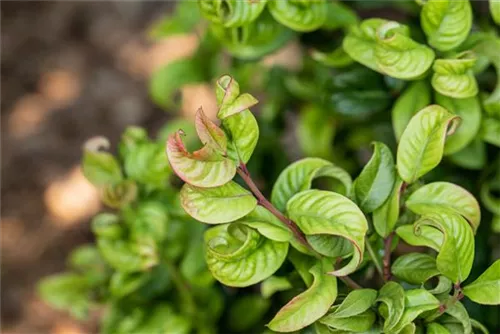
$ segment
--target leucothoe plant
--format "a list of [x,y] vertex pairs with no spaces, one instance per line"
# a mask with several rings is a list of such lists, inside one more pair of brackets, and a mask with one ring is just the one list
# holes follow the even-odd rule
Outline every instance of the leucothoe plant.
[[[218,80],[216,90],[220,126],[208,119],[200,107],[196,115],[195,128],[203,146],[192,153],[187,150],[182,139],[185,132],[180,130],[167,140],[167,156],[174,172],[185,182],[180,191],[181,205],[189,215],[199,221],[213,226],[204,232],[205,256],[209,271],[220,283],[232,287],[246,287],[260,283],[266,295],[289,290],[294,295],[274,316],[266,326],[273,332],[297,332],[306,328],[315,333],[468,333],[487,330],[480,323],[470,318],[461,300],[465,297],[479,304],[500,305],[500,259],[495,262],[473,282],[463,283],[469,278],[474,260],[474,237],[481,220],[479,204],[467,190],[450,182],[421,183],[419,179],[440,164],[448,141],[465,125],[458,116],[438,105],[427,105],[412,116],[401,135],[395,158],[389,148],[381,142],[373,142],[373,156],[354,181],[347,172],[330,161],[318,158],[303,158],[285,168],[274,184],[270,198],[265,197],[250,174],[247,165],[258,142],[260,128],[249,109],[258,101],[247,93],[240,93],[240,87],[232,77],[225,75]],[[378,286],[364,289],[351,276],[374,267],[380,276]],[[403,241],[410,245],[424,247],[391,260],[393,250]],[[322,189],[313,188],[318,182]]]

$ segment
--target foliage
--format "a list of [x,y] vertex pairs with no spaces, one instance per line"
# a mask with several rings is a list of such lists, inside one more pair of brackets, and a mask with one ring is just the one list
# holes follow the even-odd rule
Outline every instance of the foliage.
[[[156,39],[196,30],[201,39],[194,56],[170,63],[151,76],[150,93],[155,103],[170,110],[178,107],[173,95],[185,84],[215,82],[218,107],[217,122],[198,110],[194,122],[170,121],[152,141],[143,128],[127,128],[118,147],[118,156],[97,149],[105,143],[101,138],[90,141],[84,151],[82,165],[84,174],[101,192],[103,203],[116,211],[98,214],[91,223],[97,243],[76,250],[70,257],[70,272],[47,278],[39,285],[42,298],[55,307],[64,309],[81,318],[101,304],[107,309],[100,328],[104,332],[140,333],[144,332],[337,333],[473,333],[500,329],[497,312],[500,283],[498,236],[490,232],[500,232],[500,78],[500,40],[494,25],[499,23],[499,2],[490,1],[491,18],[486,18],[480,4],[464,0],[429,0],[424,2],[263,0],[204,0],[179,2],[175,13],[154,26],[150,35]],[[289,43],[298,43],[303,51],[298,68],[279,65],[269,68],[263,60]],[[251,95],[240,91],[240,85],[255,92],[263,104]],[[282,137],[294,138],[283,146]]]

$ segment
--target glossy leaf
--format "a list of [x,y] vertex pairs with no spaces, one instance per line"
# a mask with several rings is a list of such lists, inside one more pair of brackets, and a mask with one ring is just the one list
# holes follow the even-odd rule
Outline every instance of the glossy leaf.
[[257,205],[257,201],[252,193],[242,187],[232,180],[223,186],[211,188],[199,188],[186,183],[182,188],[180,194],[182,206],[187,213],[199,221],[210,224],[220,224],[234,221],[243,217],[255,209]]
[[452,59],[437,59],[434,63],[433,67],[434,73],[431,82],[434,89],[441,94],[450,97],[462,99],[476,96],[478,92],[478,88],[476,80],[474,76],[473,69],[476,63],[476,56],[470,52],[465,52]]
[[295,297],[283,307],[267,325],[271,330],[279,332],[291,332],[299,330],[311,324],[320,318],[326,313],[337,297],[337,282],[336,278],[329,275],[324,274],[334,268],[331,261],[325,258],[313,266],[310,271],[314,278],[312,285],[305,291]]
[[403,181],[397,176],[392,191],[388,199],[378,208],[374,211],[372,217],[373,223],[375,230],[381,237],[385,238],[393,231],[399,217],[400,209],[400,205],[401,189],[403,185]]
[[436,96],[436,103],[440,105],[450,112],[460,117],[461,121],[455,132],[446,139],[444,150],[444,155],[449,155],[457,152],[461,150],[471,143],[476,136],[479,130],[481,122],[481,107],[478,98],[474,97],[462,99],[455,99],[438,94]]
[[424,215],[444,208],[449,209],[461,215],[468,220],[474,231],[476,231],[480,223],[481,215],[479,204],[472,194],[463,188],[454,184],[447,182],[434,182],[417,189],[406,201],[406,206],[412,211],[420,215]]
[[430,86],[425,81],[421,80],[411,83],[396,101],[392,109],[392,123],[396,139],[399,140],[410,120],[417,112],[430,104],[431,100],[431,93]]
[[430,0],[425,3],[421,13],[420,19],[422,28],[426,34],[429,45],[441,51],[448,51],[457,47],[466,39],[472,26],[472,10],[468,0]]
[[334,242],[340,237],[348,240],[353,246],[353,256],[347,265],[330,273],[336,276],[344,276],[354,272],[361,262],[364,251],[364,245],[365,237],[368,227],[366,219],[360,209],[351,201],[347,198],[339,194],[331,192],[319,190],[309,190],[298,193],[287,204],[287,211],[290,217],[305,234],[312,247],[321,252],[321,248],[316,246],[317,243],[321,244],[322,240],[317,237]]
[[377,297],[377,291],[372,289],[358,289],[350,292],[340,305],[332,314],[337,318],[342,318],[351,317],[362,313],[369,309],[373,304]]
[[[412,183],[438,165],[442,158],[447,132],[452,132],[455,124],[456,117],[440,106],[432,105],[418,112],[411,120],[401,137],[397,153],[397,163],[398,173],[405,182]],[[451,123],[453,129],[447,130]]]
[[338,1],[327,1],[327,17],[324,24],[322,28],[332,30],[334,29],[348,27],[357,23],[358,23],[358,18],[356,12],[348,6]]
[[259,136],[259,128],[256,120],[252,113],[248,110],[246,110],[222,120],[223,127],[231,140],[231,143],[228,148],[228,155],[233,158],[244,163],[248,162],[257,144]]
[[284,211],[289,200],[298,192],[310,189],[313,179],[320,177],[331,177],[340,181],[346,190],[345,194],[350,195],[352,182],[350,175],[342,169],[325,160],[316,158],[306,158],[297,161],[288,166],[279,176],[274,185],[271,196],[271,201],[280,211]]
[[379,291],[378,297],[375,301],[382,303],[381,308],[382,306],[386,310],[384,318],[385,318],[383,328],[384,332],[389,332],[394,329],[399,322],[403,314],[405,305],[405,293],[402,287],[398,283],[392,282],[387,282]]
[[277,292],[281,291],[285,291],[291,289],[292,285],[288,279],[284,277],[272,276],[262,282],[261,287],[261,291],[262,295],[265,299],[270,297]]
[[433,213],[429,213],[424,216],[415,223],[415,232],[422,233],[418,228],[422,226],[429,226],[438,229],[444,236],[443,242],[436,260],[438,270],[445,276],[449,278],[454,282],[463,282],[468,276],[471,270],[474,256],[474,237],[472,229],[463,217],[451,211],[444,210]]
[[457,302],[449,306],[445,311],[445,313],[451,315],[454,319],[455,317],[456,321],[460,323],[462,328],[460,329],[462,330],[464,334],[472,334],[472,326],[470,318],[468,313],[466,309],[461,302]]
[[337,317],[334,312],[324,317],[319,321],[323,324],[336,329],[349,332],[364,332],[370,330],[376,319],[375,313],[371,310],[366,310],[359,314],[348,317]]
[[480,304],[491,305],[500,305],[500,260],[497,260],[483,273],[474,281],[463,288],[463,293],[468,297],[475,302]]
[[447,328],[436,322],[433,322],[426,325],[426,333],[429,334],[451,334],[448,330]]
[[227,1],[205,0],[198,1],[202,15],[206,18],[214,23],[223,25],[226,27],[235,27],[247,24],[255,20],[262,12],[266,5],[267,0],[253,2],[233,0]]
[[245,225],[257,230],[261,234],[267,238],[275,241],[286,242],[292,240],[292,235],[290,230],[275,216],[265,208],[259,205],[258,204],[253,211],[246,215],[237,222]]
[[325,0],[315,0],[306,2],[291,0],[270,0],[268,4],[268,9],[276,21],[294,30],[304,32],[316,30],[324,24],[327,16],[327,6]]
[[192,154],[187,151],[180,136],[180,131],[173,135],[171,135],[167,142],[167,154],[169,162],[173,169],[180,178],[186,182],[198,187],[215,187],[223,185],[227,183],[233,178],[236,173],[236,166],[233,160],[217,155],[213,150],[206,146],[200,150],[196,151]]
[[357,26],[352,27],[349,33],[345,37],[343,41],[343,47],[345,51],[351,58],[373,70],[378,71],[378,67],[374,53],[376,44],[376,34],[379,27],[388,22],[387,20],[376,18],[372,18],[363,21]]
[[197,133],[203,145],[207,146],[221,153],[222,154],[226,154],[227,148],[227,138],[224,132],[214,123],[205,115],[202,108],[199,108],[196,114],[195,123]]
[[409,33],[406,27],[394,21],[390,21],[378,27],[376,35],[377,42],[374,51],[374,56],[379,71],[394,78],[408,80],[417,78],[423,75],[432,65],[435,55],[432,49],[422,44],[417,43],[409,37]]
[[440,272],[437,268],[435,259],[429,255],[421,253],[411,253],[400,256],[396,259],[391,268],[391,273],[400,279],[415,285],[424,283],[429,279],[440,274]]
[[427,226],[420,226],[417,233],[412,225],[404,225],[397,228],[396,232],[400,238],[410,245],[417,246],[425,246],[434,249],[438,252],[443,242],[443,234],[439,231],[434,228]]
[[209,269],[217,280],[224,284],[229,286],[240,287],[250,286],[263,280],[275,273],[285,260],[288,249],[288,243],[284,242],[276,242],[268,239],[262,236],[256,231],[241,224],[233,223],[213,227],[205,232],[206,258]]
[[357,178],[354,183],[354,190],[356,201],[364,213],[369,213],[380,207],[389,197],[393,188],[396,176],[394,161],[391,150],[386,145],[380,142],[374,142],[374,153]]
[[430,311],[438,308],[440,304],[440,301],[430,293],[423,289],[415,289],[411,290],[405,291],[405,301],[404,312],[399,322],[395,328],[397,333],[397,329],[402,329],[406,326],[411,323],[421,314],[427,311]]

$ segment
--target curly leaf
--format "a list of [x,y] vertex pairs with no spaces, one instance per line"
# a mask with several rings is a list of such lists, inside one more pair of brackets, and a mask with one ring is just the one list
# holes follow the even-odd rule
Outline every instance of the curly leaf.
[[[225,27],[220,24],[214,24],[210,25],[210,31],[221,43],[230,54],[237,58],[248,60],[257,59],[280,48],[288,42],[294,35],[292,31],[275,21],[268,11],[264,11],[255,21],[248,24],[237,27]],[[238,2],[244,2],[239,0],[234,0]]]
[[424,283],[429,279],[440,274],[439,270],[437,268],[435,259],[429,255],[421,253],[410,253],[398,257],[391,267],[391,272],[398,278],[415,285]]
[[394,329],[396,332],[401,329],[413,322],[418,316],[424,312],[436,309],[440,306],[440,301],[430,293],[423,289],[416,289],[405,291],[405,301],[404,312],[399,322]]
[[[461,326],[460,331],[465,334],[472,334],[472,325],[471,320],[468,313],[466,309],[460,301],[458,301],[446,308],[445,313],[454,318],[454,322],[458,322]],[[451,330],[452,333],[456,333],[458,330]]]
[[328,161],[317,158],[305,158],[291,164],[280,174],[273,187],[271,197],[271,201],[278,210],[283,211],[286,209],[287,202],[298,192],[310,189],[314,179],[320,177],[331,177],[339,180],[343,185],[346,190],[345,192],[346,196],[350,196],[352,183],[351,177],[347,172]]
[[267,0],[251,1],[229,0],[199,0],[198,2],[203,16],[214,23],[223,25],[226,27],[235,27],[247,24],[255,20],[265,8]]
[[377,41],[374,51],[374,55],[378,69],[377,70],[394,78],[409,80],[417,78],[423,75],[432,65],[435,55],[432,49],[414,41],[409,37],[409,33],[406,27],[394,21],[390,21],[378,27],[376,35]]
[[297,0],[270,0],[268,4],[268,8],[271,14],[275,19],[277,21],[285,26],[297,31],[306,32],[315,30],[321,27],[325,22],[328,9],[325,0],[313,0],[309,1]]
[[369,213],[380,207],[389,197],[395,182],[396,175],[394,161],[391,151],[386,145],[380,142],[374,142],[374,152],[371,158],[354,182],[354,190],[356,201],[364,213]]
[[429,85],[424,80],[420,80],[411,83],[408,87],[395,102],[392,111],[392,124],[396,138],[399,142],[401,136],[410,120],[417,112],[430,104],[431,100],[431,90]]
[[433,249],[439,251],[441,246],[443,242],[443,234],[439,231],[434,228],[427,226],[421,226],[419,229],[419,233],[416,234],[412,225],[404,225],[397,228],[396,232],[400,238],[410,245],[417,246],[425,246]]
[[262,206],[256,206],[254,210],[247,215],[240,219],[238,222],[245,225],[257,230],[261,234],[267,238],[275,241],[286,242],[292,240],[292,235],[290,230],[275,216]]
[[443,95],[460,99],[472,97],[476,96],[478,92],[478,88],[476,80],[474,76],[473,69],[476,63],[476,56],[470,52],[464,52],[455,59],[437,59],[434,63],[433,67],[434,73],[431,82],[434,89]]
[[468,220],[474,231],[476,231],[480,223],[481,215],[479,204],[472,194],[463,188],[454,184],[446,182],[433,182],[418,189],[407,199],[405,204],[409,209],[417,214],[422,215],[440,210],[442,208],[450,209],[461,215]]
[[181,204],[185,211],[194,218],[199,221],[210,224],[220,224],[234,221],[243,217],[255,209],[257,205],[257,201],[251,193],[232,180],[222,186],[211,188],[199,188],[186,183],[183,186],[180,192]]
[[[431,105],[418,112],[411,120],[401,137],[397,152],[397,165],[398,173],[405,182],[412,183],[438,165],[442,157],[447,132],[453,132],[457,117],[451,114],[442,107],[435,105]],[[453,127],[448,131],[450,123]]]
[[82,162],[82,171],[85,178],[95,186],[102,186],[108,184],[115,184],[119,182],[123,179],[123,176],[118,162],[112,154],[99,150],[102,148],[109,148],[109,141],[103,137],[96,137],[89,140],[85,143]]
[[497,260],[480,276],[473,282],[469,284],[463,288],[463,293],[473,301],[480,304],[487,305],[500,305],[500,260]]
[[186,58],[173,61],[153,73],[149,83],[149,90],[152,100],[161,107],[168,108],[174,107],[174,95],[176,91],[186,84],[199,83],[204,81],[204,72],[200,69],[200,65],[196,59],[192,58]]
[[369,309],[373,304],[377,297],[377,291],[372,289],[360,289],[351,291],[336,310],[331,314],[338,318],[346,318],[354,316],[362,313]]
[[259,137],[259,128],[256,120],[252,113],[247,109],[243,111],[222,120],[223,127],[230,139],[230,143],[228,147],[228,155],[237,161],[241,161],[244,163],[248,162],[257,144]]
[[349,32],[345,37],[343,41],[343,47],[345,51],[351,58],[373,70],[378,71],[378,66],[375,57],[374,52],[376,44],[376,33],[378,28],[389,21],[377,18],[372,18],[363,21],[357,26],[352,27]]
[[466,39],[472,26],[472,10],[468,0],[429,0],[425,2],[420,18],[422,28],[427,37],[429,45],[441,51],[448,51],[457,47]]
[[387,282],[379,291],[378,298],[375,300],[384,304],[380,306],[384,311],[383,314],[385,313],[384,317],[385,319],[383,327],[384,332],[390,332],[398,323],[403,315],[405,303],[405,293],[402,287],[398,283],[392,282]]
[[388,199],[378,208],[373,212],[373,224],[376,232],[385,239],[393,231],[399,217],[400,209],[400,205],[401,189],[403,185],[403,181],[397,176],[393,189]]
[[438,94],[436,96],[436,103],[461,118],[461,123],[457,128],[455,132],[447,138],[444,149],[444,154],[449,155],[457,152],[463,149],[474,140],[479,130],[481,122],[481,107],[478,98],[474,97],[462,99],[455,99]]
[[181,132],[179,131],[170,136],[167,142],[167,154],[170,164],[177,175],[184,181],[198,187],[215,187],[223,185],[229,182],[236,175],[236,165],[232,160],[219,155],[207,146],[191,154],[186,149],[180,136]]
[[359,314],[349,317],[338,317],[333,313],[326,316],[320,319],[320,323],[332,328],[339,330],[358,333],[359,332],[365,332],[371,329],[376,319],[375,313],[371,310],[366,310]]
[[431,289],[427,290],[434,295],[449,294],[452,288],[453,283],[446,277],[442,275],[437,276],[438,281],[436,285],[436,286]]
[[312,285],[304,292],[295,297],[282,308],[270,322],[267,326],[273,331],[282,332],[291,332],[299,330],[311,324],[326,314],[336,298],[337,294],[337,282],[336,278],[325,274],[327,272],[332,270],[333,266],[330,260],[325,258],[313,266],[309,271],[313,275],[314,279]]
[[318,251],[322,251],[319,247],[315,247],[316,243],[321,243],[320,237],[333,242],[339,237],[347,239],[354,247],[354,251],[351,261],[344,267],[329,273],[336,276],[344,276],[354,272],[361,262],[364,249],[364,243],[365,237],[368,227],[366,219],[360,209],[351,201],[345,197],[336,193],[318,190],[307,190],[297,194],[290,199],[287,204],[287,211],[290,217],[306,235],[312,247]]
[[206,256],[207,264],[209,269],[217,280],[224,284],[229,286],[240,287],[250,286],[263,280],[275,273],[283,263],[286,257],[288,249],[288,243],[284,242],[277,242],[267,239],[254,230],[241,224],[233,223],[213,227],[205,232]]
[[431,214],[431,213],[425,215],[414,224],[415,234],[424,233],[418,229],[422,226],[426,226],[433,227],[443,233],[444,238],[436,260],[437,267],[440,272],[454,282],[463,282],[468,276],[472,267],[474,255],[474,237],[473,232],[466,220],[461,216],[451,211],[442,210]]
[[492,117],[488,117],[483,119],[479,133],[482,140],[490,144],[500,147],[500,120],[496,119]]
[[195,118],[196,131],[203,145],[209,146],[222,154],[226,154],[227,148],[227,138],[224,132],[214,123],[206,116],[201,107],[197,111]]

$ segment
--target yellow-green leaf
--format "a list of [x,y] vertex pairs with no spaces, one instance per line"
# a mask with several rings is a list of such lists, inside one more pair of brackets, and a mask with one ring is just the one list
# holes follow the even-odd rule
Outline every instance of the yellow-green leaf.
[[393,231],[399,217],[400,210],[400,206],[401,188],[403,186],[403,182],[398,176],[395,182],[394,181],[394,186],[390,195],[388,199],[382,205],[374,211],[372,217],[375,230],[379,235],[385,238]]
[[391,332],[399,322],[402,316],[404,311],[405,301],[405,293],[401,285],[395,282],[390,281],[385,284],[379,291],[378,297],[376,301],[382,303],[381,307],[383,308],[384,312],[383,312],[385,320],[383,326],[384,332]]
[[316,30],[324,24],[327,16],[327,6],[325,0],[296,1],[294,0],[270,0],[268,4],[268,8],[272,16],[280,23],[294,30],[304,32]]
[[463,290],[464,294],[468,297],[473,301],[480,304],[489,305],[500,305],[500,260],[497,260],[483,273],[473,282],[464,287]]
[[473,69],[476,63],[476,56],[471,52],[465,52],[452,59],[437,59],[434,63],[433,67],[434,73],[431,82],[434,89],[443,95],[455,98],[463,99],[476,96],[478,92],[478,86],[474,76]]
[[405,254],[397,258],[394,262],[391,268],[392,274],[401,279],[409,283],[417,285],[425,282],[432,277],[439,275],[439,271],[436,265],[436,260],[432,256],[422,253],[408,253],[410,254]]

